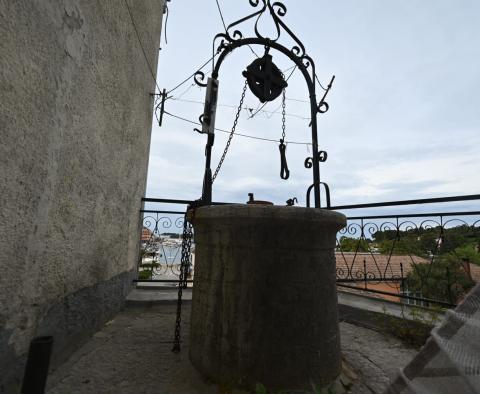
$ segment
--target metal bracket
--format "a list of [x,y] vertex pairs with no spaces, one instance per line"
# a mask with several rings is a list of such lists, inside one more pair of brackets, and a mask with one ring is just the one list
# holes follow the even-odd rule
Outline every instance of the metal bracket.
[[209,78],[208,79],[203,117],[201,119],[202,129],[202,133],[209,134],[214,134],[215,124],[216,110],[218,94],[218,88],[219,84],[217,79]]
[[[326,195],[326,208],[328,208],[328,210],[331,206],[330,196],[330,192],[328,184],[324,182],[319,182],[318,184],[324,186]],[[310,195],[311,191],[315,185],[315,183],[314,183],[307,188],[306,199],[306,205],[309,209],[310,205]]]

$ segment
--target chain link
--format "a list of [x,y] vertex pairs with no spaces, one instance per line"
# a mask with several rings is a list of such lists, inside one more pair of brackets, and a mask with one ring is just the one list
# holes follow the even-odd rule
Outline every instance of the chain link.
[[282,96],[282,139],[283,143],[285,140],[286,126],[285,121],[286,113],[286,91],[287,90],[283,89]]
[[183,294],[183,289],[187,289],[187,282],[190,269],[191,246],[193,234],[192,225],[187,219],[187,215],[185,213],[183,230],[182,249],[180,271],[178,285],[178,292],[177,307],[175,328],[173,352],[178,353],[180,350],[181,328],[182,292]]
[[245,83],[241,97],[240,102],[235,118],[230,135],[229,136],[228,140],[223,153],[219,162],[212,178],[212,183],[213,183],[217,176],[223,163],[230,146],[239,118],[242,109],[245,96],[248,82],[245,79]]

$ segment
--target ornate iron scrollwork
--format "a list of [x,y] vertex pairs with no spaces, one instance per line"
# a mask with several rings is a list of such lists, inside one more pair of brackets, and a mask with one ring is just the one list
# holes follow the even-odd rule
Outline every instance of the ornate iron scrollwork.
[[[226,33],[226,37],[228,41],[234,41],[243,37],[243,35],[240,30],[235,29],[231,34],[230,32],[234,27],[248,20],[256,17],[254,28],[255,35],[259,38],[275,42],[280,38],[282,28],[290,37],[291,37],[295,44],[290,50],[295,55],[302,58],[306,53],[304,45],[302,43],[297,37],[286,25],[281,18],[285,16],[287,12],[287,7],[282,3],[278,1],[272,2],[269,0],[249,0],[250,5],[253,7],[258,7],[261,2],[263,4],[261,9],[237,21],[230,24],[227,28]],[[273,20],[275,26],[276,34],[275,38],[266,37],[259,32],[259,22],[262,16],[267,10],[270,14]],[[308,67],[306,63],[304,64]]]
[[203,87],[207,87],[208,84],[203,82],[205,78],[205,73],[199,70],[200,71],[195,72],[194,76],[194,80],[197,85]]
[[[324,162],[327,160],[328,156],[328,155],[326,151],[319,151],[318,154],[318,161],[320,162]],[[309,169],[312,168],[313,164],[313,157],[307,157],[305,160],[304,164],[305,168]]]
[[[293,56],[297,57],[306,69],[312,66],[312,79],[315,75],[315,66],[311,57],[306,54],[305,46],[283,21],[282,19],[287,13],[287,8],[283,3],[276,1],[272,3],[271,0],[249,0],[250,5],[255,8],[260,7],[257,11],[250,14],[228,25],[225,32],[220,33],[215,36],[212,43],[212,68],[214,68],[214,57],[218,54],[224,51],[230,51],[231,44],[239,40],[244,39],[244,35],[238,26],[249,20],[255,19],[254,30],[256,38],[263,40],[265,44],[272,43],[276,43],[279,39],[283,30],[292,40],[294,44],[288,49]],[[265,13],[269,13],[274,23],[275,31],[275,37],[268,37],[260,32],[260,20]],[[194,75],[194,79],[196,84],[202,87],[207,87],[203,81],[205,76],[199,69]]]

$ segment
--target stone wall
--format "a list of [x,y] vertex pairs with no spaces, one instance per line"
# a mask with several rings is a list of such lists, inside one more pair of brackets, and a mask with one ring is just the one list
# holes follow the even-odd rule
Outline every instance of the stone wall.
[[[0,0],[0,137],[0,392],[13,392],[18,385],[30,339],[37,335],[55,335],[53,366],[64,360],[81,341],[109,319],[122,307],[124,298],[130,287],[138,251],[140,201],[145,192],[151,128],[154,81],[141,50],[124,0],[89,1],[85,0]],[[156,72],[163,6],[162,0],[128,0],[150,65]]]

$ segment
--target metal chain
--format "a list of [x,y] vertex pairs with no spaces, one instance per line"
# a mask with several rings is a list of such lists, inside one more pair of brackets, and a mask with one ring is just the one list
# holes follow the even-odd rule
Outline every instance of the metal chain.
[[285,94],[286,90],[284,89],[283,88],[282,97],[282,141],[285,141],[285,136],[286,126],[285,122],[286,112],[286,92]]
[[229,136],[228,140],[223,153],[219,162],[212,178],[212,183],[213,183],[217,176],[223,163],[227,153],[236,128],[241,111],[242,111],[243,103],[245,96],[248,82],[245,79],[245,83],[241,97],[240,102],[235,118],[230,135]]
[[192,229],[192,225],[187,219],[187,214],[185,214],[184,220],[183,233],[182,246],[181,263],[178,284],[178,292],[177,307],[174,340],[172,351],[176,353],[180,352],[181,326],[182,295],[183,289],[187,289],[187,283],[190,266],[191,246],[193,233]]

